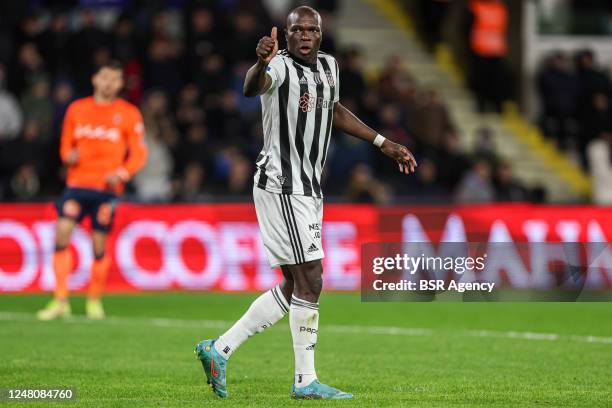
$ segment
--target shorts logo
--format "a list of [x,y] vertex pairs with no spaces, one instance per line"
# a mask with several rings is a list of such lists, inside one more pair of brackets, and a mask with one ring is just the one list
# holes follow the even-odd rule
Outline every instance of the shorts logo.
[[100,206],[97,215],[97,220],[100,225],[106,226],[110,224],[112,212],[112,208],[110,204],[106,203]]
[[309,231],[316,230],[314,231],[318,231],[320,230],[320,226],[319,223],[313,223],[308,225]]
[[316,346],[316,344],[311,344],[310,346],[306,347],[306,350],[311,351],[309,350],[314,350]]
[[315,99],[317,98],[313,98],[308,92],[306,92],[300,97],[299,102],[299,106],[303,113],[304,112],[309,112],[313,110],[315,106]]
[[318,251],[318,248],[313,242],[307,250],[307,252],[308,254]]
[[77,218],[79,215],[81,210],[80,205],[77,201],[73,199],[68,199],[63,205],[62,211],[65,216],[72,218]]

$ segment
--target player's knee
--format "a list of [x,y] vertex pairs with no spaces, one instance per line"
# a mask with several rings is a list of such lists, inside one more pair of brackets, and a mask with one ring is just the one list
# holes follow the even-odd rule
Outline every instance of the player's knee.
[[301,299],[313,302],[317,302],[322,289],[322,266],[320,261],[307,262],[307,263],[295,266],[294,272],[295,280],[294,294]]

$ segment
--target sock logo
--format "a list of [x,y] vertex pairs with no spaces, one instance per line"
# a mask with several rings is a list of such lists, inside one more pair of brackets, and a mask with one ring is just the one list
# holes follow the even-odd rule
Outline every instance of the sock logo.
[[318,248],[313,242],[307,250],[307,253],[311,254],[310,253],[318,251]]
[[315,334],[319,333],[318,332],[318,330],[313,328],[302,326],[300,326],[300,332],[305,332]]
[[316,345],[316,343],[314,344],[309,345],[311,346],[306,347],[306,350],[314,350]]
[[227,354],[230,352],[231,348],[228,346],[226,346],[223,350],[224,353]]

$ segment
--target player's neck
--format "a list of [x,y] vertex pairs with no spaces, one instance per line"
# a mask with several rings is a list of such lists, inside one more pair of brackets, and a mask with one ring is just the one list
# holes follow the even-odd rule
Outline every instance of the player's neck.
[[288,51],[288,52],[292,59],[297,62],[303,65],[310,66],[316,66],[317,56],[318,52],[313,54],[313,56],[308,59],[306,59],[302,58],[295,53],[294,53],[289,50]]
[[94,93],[93,96],[95,103],[101,105],[107,105],[112,103],[118,98],[116,97],[112,97],[110,98],[104,97],[98,94]]

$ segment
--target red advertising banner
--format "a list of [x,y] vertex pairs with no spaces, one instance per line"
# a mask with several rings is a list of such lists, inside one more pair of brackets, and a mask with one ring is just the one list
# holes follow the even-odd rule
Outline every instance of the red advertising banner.
[[[122,204],[118,209],[108,247],[112,265],[107,286],[108,291],[124,292],[146,290],[225,290],[230,291],[259,290],[268,288],[281,279],[280,271],[269,268],[261,240],[253,204],[144,205]],[[357,290],[360,283],[360,258],[361,244],[371,242],[572,242],[612,242],[612,208],[577,206],[491,205],[456,207],[397,207],[381,208],[372,206],[326,204],[324,214],[323,243],[326,256],[324,260],[324,284],[327,289],[342,290]],[[0,204],[0,292],[32,292],[52,290],[55,284],[52,267],[56,214],[51,204]],[[70,281],[70,289],[78,291],[84,289],[88,284],[93,257],[88,226],[86,222],[75,230],[71,246],[76,262]],[[598,283],[601,287],[612,287],[612,270],[603,268]],[[612,252],[609,245],[597,255],[604,266],[612,264]]]

